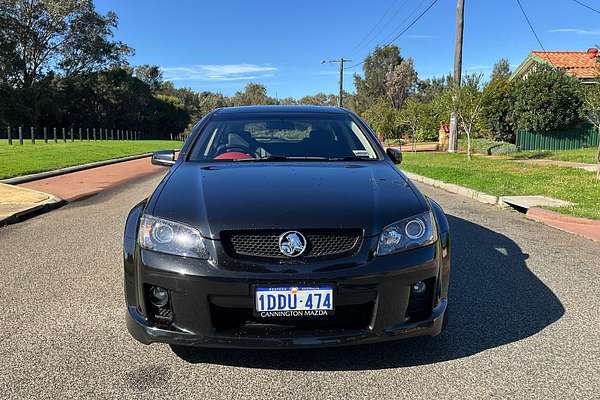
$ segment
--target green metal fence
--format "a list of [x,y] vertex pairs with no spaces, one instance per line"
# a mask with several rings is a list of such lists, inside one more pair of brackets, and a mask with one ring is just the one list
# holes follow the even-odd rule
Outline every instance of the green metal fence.
[[598,131],[591,125],[582,125],[558,131],[543,132],[517,131],[516,144],[520,150],[566,150],[577,149],[587,147],[597,147],[599,138]]

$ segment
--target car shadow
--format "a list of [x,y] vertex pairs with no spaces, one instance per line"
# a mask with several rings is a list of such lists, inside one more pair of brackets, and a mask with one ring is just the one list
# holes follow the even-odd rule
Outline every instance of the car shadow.
[[523,253],[515,242],[503,235],[463,219],[449,215],[452,238],[452,265],[449,304],[451,315],[446,331],[437,337],[422,337],[378,344],[339,348],[307,350],[227,350],[173,347],[175,354],[189,363],[210,363],[253,368],[316,371],[381,369],[428,364],[465,357],[493,348],[524,339],[539,332],[559,319],[564,313],[564,308],[554,293],[527,268],[526,262],[528,255]]

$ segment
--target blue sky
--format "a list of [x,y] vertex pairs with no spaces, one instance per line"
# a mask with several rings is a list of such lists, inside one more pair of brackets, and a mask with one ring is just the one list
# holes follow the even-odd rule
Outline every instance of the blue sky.
[[[171,0],[95,0],[98,11],[115,10],[121,19],[115,36],[135,48],[136,54],[129,60],[133,65],[149,63],[161,66],[167,79],[172,80],[178,87],[187,86],[197,90],[211,90],[230,95],[250,81],[266,84],[270,95],[280,97],[298,97],[319,92],[336,93],[338,77],[336,64],[320,64],[320,60],[344,57],[360,62],[376,44],[386,43],[422,10],[431,0],[306,0],[302,1],[282,0]],[[465,0],[465,22],[463,71],[488,73],[499,58],[506,57],[516,67],[531,50],[539,47],[514,0]],[[521,0],[546,50],[584,50],[600,43],[599,15],[578,5],[571,0]],[[455,0],[439,0],[428,13],[396,42],[403,56],[413,58],[420,78],[437,76],[451,71],[453,63]],[[361,69],[346,70],[345,89],[353,91],[352,74]],[[594,7],[600,8],[599,0],[581,0]]]

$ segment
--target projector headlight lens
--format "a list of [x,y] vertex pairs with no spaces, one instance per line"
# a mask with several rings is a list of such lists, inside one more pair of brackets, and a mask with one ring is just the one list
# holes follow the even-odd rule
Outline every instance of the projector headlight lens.
[[378,255],[386,255],[401,252],[413,248],[425,246],[434,243],[437,239],[437,231],[433,216],[430,212],[426,212],[413,217],[402,220],[388,226],[384,229],[380,236],[377,252]]
[[141,220],[138,239],[141,247],[153,251],[187,257],[191,257],[203,259],[208,259],[208,252],[199,231],[196,229],[185,225],[149,215],[143,215]]

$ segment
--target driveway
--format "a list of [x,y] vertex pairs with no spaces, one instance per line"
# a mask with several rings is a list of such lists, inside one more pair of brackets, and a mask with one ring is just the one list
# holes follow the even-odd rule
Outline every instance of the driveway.
[[553,229],[508,212],[435,189],[424,188],[425,192],[441,204],[449,215],[453,237],[453,266],[450,299],[451,321],[444,335],[434,338],[420,338],[387,344],[314,351],[246,351],[190,350],[174,352],[166,345],[142,346],[129,337],[124,325],[121,250],[122,227],[129,208],[146,196],[160,179],[153,175],[16,225],[0,228],[1,302],[3,314],[0,324],[0,358],[3,362],[0,377],[0,398],[126,398],[147,396],[157,398],[308,398],[329,399],[364,398],[487,398],[492,397],[545,398],[598,398],[598,378],[600,374],[600,294],[600,244]]

